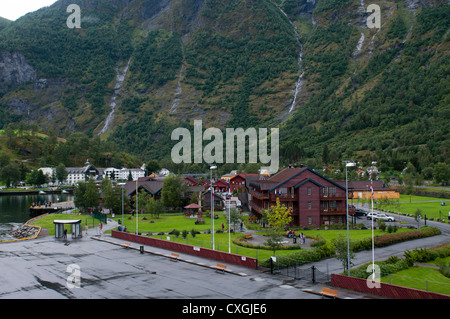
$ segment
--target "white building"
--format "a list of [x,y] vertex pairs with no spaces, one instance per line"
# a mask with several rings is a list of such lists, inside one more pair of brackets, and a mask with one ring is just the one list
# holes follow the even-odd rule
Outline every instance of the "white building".
[[[88,161],[87,160],[84,167],[65,167],[68,174],[66,180],[66,184],[75,185],[79,182],[83,182],[87,181],[91,177],[98,182],[102,180],[107,177],[112,180],[120,180],[118,179],[128,180],[130,175],[133,181],[137,180],[141,177],[145,177],[146,173],[145,168],[145,164],[140,168],[135,168],[131,169],[125,168],[120,169],[112,168],[97,168]],[[54,174],[56,174],[56,168],[39,168],[46,174],[50,177]]]

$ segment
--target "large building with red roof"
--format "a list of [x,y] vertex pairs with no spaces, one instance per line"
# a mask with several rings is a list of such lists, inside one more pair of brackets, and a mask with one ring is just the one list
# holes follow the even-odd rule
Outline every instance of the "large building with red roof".
[[[347,202],[346,197],[346,190],[344,186],[331,180],[308,168],[302,167],[289,167],[266,179],[253,180],[248,184],[249,198],[249,205],[253,214],[258,218],[262,218],[262,212],[268,209],[272,206],[276,205],[276,199],[279,197],[281,204],[291,208],[292,222],[293,225],[302,226],[316,226],[346,223],[346,216],[347,212],[346,207]],[[356,212],[353,207],[349,207],[349,214],[352,215]],[[353,196],[350,191],[349,198]]]

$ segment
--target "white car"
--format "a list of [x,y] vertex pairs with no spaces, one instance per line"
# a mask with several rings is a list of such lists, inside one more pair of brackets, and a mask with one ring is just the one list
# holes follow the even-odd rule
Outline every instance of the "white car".
[[375,212],[371,213],[373,212],[370,212],[366,214],[367,218],[367,219],[371,220],[373,216],[374,218],[375,221],[377,215],[379,214]]
[[374,220],[377,221],[379,219],[390,222],[394,222],[395,220],[395,218],[391,216],[384,214],[379,214],[375,216],[374,215]]

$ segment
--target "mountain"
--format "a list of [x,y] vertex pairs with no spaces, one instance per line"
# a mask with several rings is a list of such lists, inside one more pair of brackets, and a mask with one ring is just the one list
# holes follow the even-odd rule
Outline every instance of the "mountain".
[[[450,14],[448,2],[435,0],[378,1],[381,11],[381,28],[367,28],[368,4],[363,0],[106,0],[60,0],[50,7],[39,10],[0,27],[0,128],[15,122],[38,123],[44,131],[52,129],[61,136],[82,132],[117,144],[121,149],[145,159],[167,159],[174,144],[170,139],[171,132],[178,127],[192,128],[193,119],[202,119],[204,127],[280,127],[282,159],[284,163],[307,163],[313,167],[348,159],[358,159],[365,162],[378,161],[388,169],[402,170],[409,161],[419,171],[449,159],[449,68],[448,59]],[[74,2],[81,7],[81,29],[69,29],[67,7]]]

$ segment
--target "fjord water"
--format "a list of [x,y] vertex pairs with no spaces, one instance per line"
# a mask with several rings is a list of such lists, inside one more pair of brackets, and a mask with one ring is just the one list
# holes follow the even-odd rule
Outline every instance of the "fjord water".
[[45,201],[54,203],[71,200],[73,199],[73,195],[69,194],[49,194],[41,195],[35,194],[37,195],[0,195],[0,241],[10,239],[8,234],[13,230],[17,228],[31,218],[29,208],[33,202],[37,203],[39,202],[44,203]]

